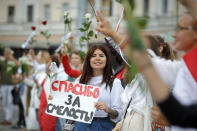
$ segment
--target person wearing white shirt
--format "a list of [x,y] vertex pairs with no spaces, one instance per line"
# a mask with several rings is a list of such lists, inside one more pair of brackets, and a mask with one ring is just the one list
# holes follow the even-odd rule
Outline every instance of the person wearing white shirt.
[[91,124],[83,123],[79,122],[75,122],[75,126],[74,131],[96,131],[94,130],[101,131],[111,131],[113,127],[113,122],[119,122],[122,115],[122,103],[120,99],[120,95],[123,91],[123,88],[120,80],[115,78],[112,83],[111,79],[112,71],[111,63],[107,48],[103,45],[92,45],[89,49],[87,53],[83,68],[83,71],[79,81],[79,83],[84,84],[96,86],[100,87],[100,93],[98,101],[95,105],[96,109],[94,117]]

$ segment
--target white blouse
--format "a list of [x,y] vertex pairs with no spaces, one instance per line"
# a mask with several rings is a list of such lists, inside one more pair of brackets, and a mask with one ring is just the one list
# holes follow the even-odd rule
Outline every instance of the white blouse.
[[[92,77],[90,81],[86,84],[90,85],[100,87],[100,93],[98,101],[102,101],[103,102],[110,108],[114,110],[118,111],[118,117],[114,119],[110,119],[114,122],[119,122],[122,116],[122,103],[120,97],[120,96],[124,89],[123,88],[119,79],[115,78],[113,84],[111,92],[110,93],[109,85],[106,90],[106,83],[101,84],[103,76],[95,76],[97,77]],[[108,115],[105,111],[101,110],[96,110],[95,113],[94,117],[107,117]]]
[[57,77],[56,79],[60,81],[64,81],[68,80],[68,76],[65,72],[64,69],[63,64],[60,64],[59,69],[58,67],[58,71],[57,74],[58,72]]

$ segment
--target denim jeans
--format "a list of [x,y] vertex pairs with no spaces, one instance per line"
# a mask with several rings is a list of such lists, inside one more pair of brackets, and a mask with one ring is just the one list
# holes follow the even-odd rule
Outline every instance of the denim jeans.
[[112,122],[111,122],[109,117],[105,117],[107,118],[93,118],[92,123],[90,124],[79,122],[75,122],[75,126],[74,131],[112,131],[113,127]]

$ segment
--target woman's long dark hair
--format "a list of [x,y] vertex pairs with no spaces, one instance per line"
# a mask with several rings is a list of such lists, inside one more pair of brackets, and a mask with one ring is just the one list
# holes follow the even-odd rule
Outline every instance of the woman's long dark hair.
[[91,46],[90,46],[86,55],[83,67],[83,71],[79,82],[82,84],[87,84],[89,80],[93,77],[93,70],[91,66],[90,65],[90,60],[95,50],[98,49],[100,50],[105,54],[106,58],[106,63],[103,73],[103,78],[102,83],[106,82],[107,83],[109,82],[112,74],[112,67],[110,58],[108,49],[105,45],[101,44],[95,44]]

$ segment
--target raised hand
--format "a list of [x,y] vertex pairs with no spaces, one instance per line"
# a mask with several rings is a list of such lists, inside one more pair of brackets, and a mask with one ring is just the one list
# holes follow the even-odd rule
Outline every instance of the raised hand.
[[97,11],[98,21],[99,21],[97,26],[96,29],[98,31],[104,34],[104,35],[112,37],[115,32],[114,31],[109,22],[104,18],[103,14],[99,11]]
[[60,52],[61,52],[61,53],[63,56],[68,55],[68,50],[66,46],[67,45],[64,45]]
[[98,20],[99,20],[98,24],[96,28],[96,30],[102,33],[107,36],[111,37],[115,42],[116,44],[120,44],[121,41],[124,40],[124,37],[122,36],[118,33],[114,31],[110,24],[104,17],[100,11],[97,11]]

